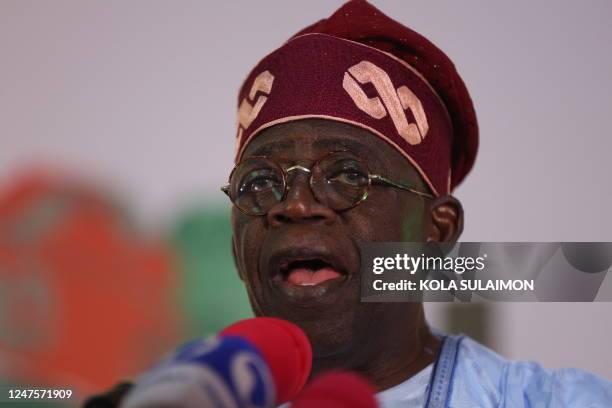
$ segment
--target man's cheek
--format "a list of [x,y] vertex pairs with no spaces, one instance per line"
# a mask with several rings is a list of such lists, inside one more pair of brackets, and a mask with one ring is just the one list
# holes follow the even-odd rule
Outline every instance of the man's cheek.
[[265,299],[263,292],[263,286],[261,283],[261,278],[258,273],[258,263],[262,239],[260,238],[262,235],[256,231],[251,232],[253,226],[247,225],[241,225],[237,234],[236,247],[237,263],[239,266],[245,287],[254,313],[258,316],[266,314],[263,299]]
[[419,242],[424,240],[424,223],[423,214],[417,211],[410,211],[404,219],[402,223],[402,241],[410,241]]
[[366,202],[355,208],[355,212],[353,218],[349,223],[352,227],[352,236],[356,237],[358,241],[365,242],[381,242],[402,241],[403,235],[403,224],[400,217],[401,211],[398,206],[394,205],[394,200],[385,201],[379,200],[372,200],[371,205],[365,206]]
[[239,270],[240,275],[243,280],[247,280],[250,269],[247,264],[252,257],[250,253],[254,249],[250,237],[252,237],[250,225],[253,222],[245,215],[234,208],[232,210],[231,219],[233,234],[233,248],[236,265]]
[[253,223],[249,223],[248,225],[243,225],[241,230],[240,249],[239,256],[241,260],[243,271],[245,278],[249,284],[252,284],[258,280],[257,272],[258,270],[259,256],[263,239],[263,235],[257,225],[253,225]]

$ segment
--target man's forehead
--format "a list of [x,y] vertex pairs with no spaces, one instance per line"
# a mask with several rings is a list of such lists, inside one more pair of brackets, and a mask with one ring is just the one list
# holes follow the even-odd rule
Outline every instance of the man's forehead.
[[395,176],[399,179],[417,181],[422,188],[426,185],[414,167],[399,152],[377,136],[365,129],[349,124],[327,119],[303,119],[273,126],[264,130],[250,141],[242,157],[263,156],[280,159],[301,160],[315,160],[330,152],[344,150],[351,152],[367,162],[370,170]]
[[361,156],[378,152],[382,155],[386,148],[378,137],[363,129],[351,125],[323,119],[324,120],[307,120],[291,122],[277,125],[263,131],[248,144],[244,156],[272,156],[277,154],[296,153],[322,153],[341,150],[348,150]]

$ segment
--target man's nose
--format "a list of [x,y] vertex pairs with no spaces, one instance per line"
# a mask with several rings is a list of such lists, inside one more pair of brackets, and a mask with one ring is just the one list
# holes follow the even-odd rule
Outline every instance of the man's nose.
[[324,205],[317,201],[312,190],[309,182],[310,178],[310,174],[305,172],[295,172],[298,174],[292,174],[288,177],[287,184],[287,193],[285,199],[277,204],[268,212],[267,216],[269,224],[275,227],[291,223],[316,222],[327,224],[332,224],[336,216],[336,212],[332,209]]

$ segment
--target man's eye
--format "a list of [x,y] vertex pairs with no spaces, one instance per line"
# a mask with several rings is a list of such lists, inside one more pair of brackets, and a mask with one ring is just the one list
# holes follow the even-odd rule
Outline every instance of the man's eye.
[[329,182],[337,182],[349,185],[361,186],[362,185],[367,184],[368,180],[367,176],[361,172],[356,170],[344,170],[334,174],[327,178]]
[[242,193],[253,192],[255,193],[265,191],[273,188],[279,184],[277,178],[272,175],[264,174],[260,174],[258,175],[254,175],[245,180],[242,184],[240,190]]

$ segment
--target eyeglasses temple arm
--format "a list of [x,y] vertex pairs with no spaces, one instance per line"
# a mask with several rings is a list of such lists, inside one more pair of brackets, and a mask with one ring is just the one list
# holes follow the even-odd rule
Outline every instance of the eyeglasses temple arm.
[[411,192],[417,195],[428,198],[434,198],[434,196],[430,194],[423,192],[417,190],[404,184],[398,183],[383,177],[379,175],[374,174],[369,176],[371,181],[381,183],[407,191]]

